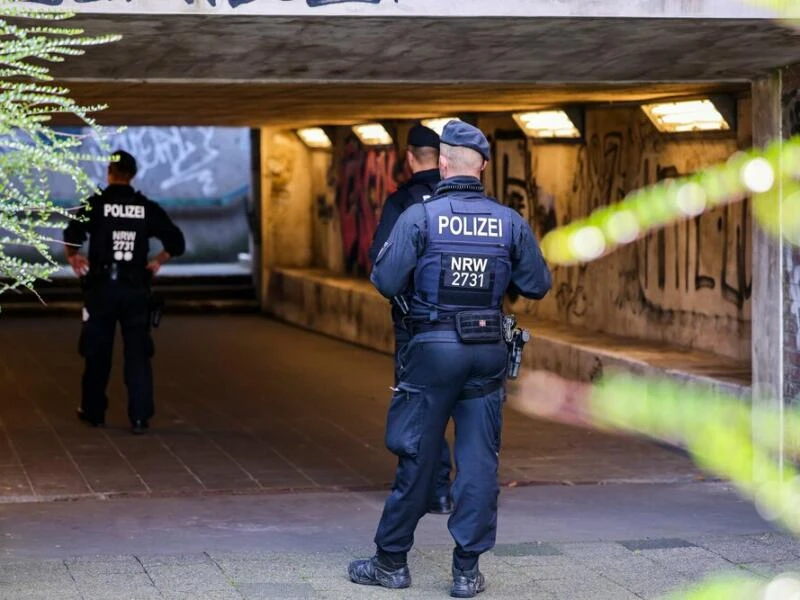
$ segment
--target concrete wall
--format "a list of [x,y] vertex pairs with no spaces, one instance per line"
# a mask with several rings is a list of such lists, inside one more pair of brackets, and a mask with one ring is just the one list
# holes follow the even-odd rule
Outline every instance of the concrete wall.
[[[287,267],[305,267],[311,265],[312,247],[312,212],[314,193],[313,184],[312,154],[294,133],[266,130],[267,134],[262,136],[262,147],[266,146],[267,162],[266,166],[270,184],[266,192],[269,205],[267,210],[271,215],[272,222],[271,229],[273,260],[276,264]],[[317,175],[321,169],[317,167]]]
[[[130,127],[117,131],[109,128],[107,140],[108,150],[101,147],[96,137],[89,135],[87,128],[59,128],[64,133],[84,136],[78,152],[99,157],[118,149],[128,151],[137,159],[138,171],[133,186],[165,209],[184,232],[187,244],[186,253],[175,262],[202,263],[236,262],[240,253],[248,251],[250,240],[248,208],[252,200],[252,177],[249,163],[251,153],[250,130],[246,128],[198,127]],[[72,179],[59,175],[50,175],[48,184],[49,192],[54,202],[66,208],[80,204]],[[107,186],[107,163],[103,161],[83,161],[81,166],[99,187]],[[12,255],[34,261],[41,260],[37,252],[16,248]],[[49,245],[52,255],[64,263],[62,244],[55,242]],[[61,240],[61,231],[54,228],[47,233],[57,240]],[[161,247],[157,240],[151,240],[151,251],[155,252]]]
[[[749,203],[723,208],[667,229],[587,266],[554,269],[554,289],[543,302],[516,301],[512,309],[536,318],[585,329],[703,350],[746,361],[750,354],[751,241]],[[523,136],[509,115],[479,117],[478,125],[490,136],[494,157],[484,177],[488,192],[519,211],[529,221],[539,237],[554,228],[619,199],[633,189],[720,162],[750,143],[749,100],[740,101],[740,128],[737,136],[706,136],[678,140],[660,135],[637,107],[588,109],[586,116],[586,144],[533,143]],[[283,156],[295,156],[294,160],[272,161],[276,177],[291,180],[302,197],[292,197],[289,208],[280,208],[273,191],[272,200],[275,216],[276,266],[310,266],[349,276],[365,277],[370,267],[366,255],[384,199],[407,175],[403,163],[403,143],[392,149],[367,149],[353,142],[346,128],[336,128],[333,153],[306,150],[297,142],[276,144]],[[387,123],[395,140],[404,140],[409,123]],[[295,246],[306,236],[312,237],[309,255]],[[311,214],[310,230],[304,220]]]
[[[702,349],[745,361],[750,353],[751,240],[749,203],[718,209],[651,235],[596,262],[578,267],[555,267],[553,291],[541,302],[517,301],[513,310],[594,330]],[[587,145],[536,144],[520,136],[512,119],[479,119],[479,125],[493,136],[494,158],[484,178],[488,192],[525,215],[540,238],[548,231],[625,196],[629,191],[670,177],[688,174],[709,164],[724,161],[739,148],[749,146],[749,102],[742,102],[739,138],[699,138],[680,141],[660,135],[638,108],[597,109],[587,111]]]
[[298,270],[278,268],[272,273],[269,292],[269,307],[272,314],[287,321],[315,331],[383,352],[392,352],[394,341],[388,302],[377,293],[369,282],[335,275],[323,270]]

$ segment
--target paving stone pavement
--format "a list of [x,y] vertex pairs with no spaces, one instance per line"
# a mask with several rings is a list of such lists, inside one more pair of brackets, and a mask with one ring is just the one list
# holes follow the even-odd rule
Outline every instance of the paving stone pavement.
[[[451,548],[439,546],[429,546],[413,550],[409,558],[413,584],[410,589],[393,591],[353,585],[346,577],[345,566],[358,554],[351,552],[297,553],[274,552],[240,553],[209,551],[184,554],[96,556],[44,561],[1,561],[0,600],[60,599],[103,600],[110,599],[227,600],[350,599],[394,598],[401,599],[446,598],[449,587]],[[800,543],[787,536],[773,533],[749,536],[718,536],[694,540],[692,548],[684,548],[685,540],[676,548],[629,550],[621,542],[547,543],[545,553],[532,544],[500,546],[481,558],[481,569],[487,580],[487,591],[479,597],[485,600],[511,598],[549,600],[554,599],[579,599],[612,600],[654,598],[686,588],[711,572],[745,572],[764,580],[787,571],[800,571]],[[762,553],[767,548],[781,548],[781,552],[768,561]]]
[[[372,553],[371,539],[385,498],[385,492],[328,492],[274,495],[173,498],[6,504],[0,512],[0,600],[35,599],[289,599],[447,598],[452,553],[446,518],[430,515],[421,520],[409,560],[413,583],[411,589],[395,591],[353,585],[344,572],[349,561]],[[787,571],[800,571],[800,543],[762,520],[753,507],[720,483],[593,486],[541,486],[502,491],[497,546],[480,559],[488,584],[483,600],[499,598],[580,600],[653,598],[691,585],[712,573],[745,573],[764,580]]]
[[[355,587],[344,575],[348,560],[371,553],[371,540],[396,460],[383,447],[383,430],[391,372],[390,358],[258,317],[217,315],[209,317],[169,317],[157,333],[156,377],[158,414],[149,435],[134,438],[125,429],[124,394],[118,361],[110,388],[111,406],[106,429],[86,429],[74,417],[81,367],[76,351],[78,319],[2,319],[0,326],[0,600],[65,599],[157,599],[447,598],[451,547],[444,517],[425,517],[421,523],[410,559],[414,584],[408,591]],[[743,570],[763,578],[800,565],[800,549],[794,540],[777,532],[723,483],[702,483],[703,476],[685,457],[650,443],[532,420],[506,410],[501,468],[499,545],[481,560],[489,584],[483,598],[602,599],[651,598],[721,569]]]
[[[258,493],[288,490],[388,489],[396,460],[385,448],[383,436],[392,372],[390,357],[253,315],[166,316],[156,333],[156,414],[149,436],[132,437],[127,429],[118,335],[106,429],[89,429],[75,419],[82,363],[76,349],[81,320],[77,318],[0,318],[0,502],[86,497],[184,495],[237,492]],[[685,457],[646,442],[534,420],[506,409],[500,477],[503,484],[568,482],[572,484],[629,481],[690,481],[703,476]]]

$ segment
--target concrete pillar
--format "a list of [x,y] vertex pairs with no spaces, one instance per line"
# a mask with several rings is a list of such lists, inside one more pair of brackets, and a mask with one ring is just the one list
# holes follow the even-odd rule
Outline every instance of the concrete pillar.
[[261,242],[261,267],[260,300],[262,310],[268,313],[270,287],[273,271],[277,268],[307,268],[311,266],[312,257],[314,200],[311,153],[293,132],[262,127],[260,134]]
[[[753,219],[752,358],[753,408],[769,407],[781,412],[800,401],[800,337],[798,333],[800,321],[800,251],[773,235],[767,235]],[[797,114],[800,109],[800,65],[778,71],[754,82],[752,87],[753,103],[753,138],[755,146],[764,146],[774,139],[786,139],[799,133]],[[783,460],[784,431],[761,431],[755,419],[754,429],[755,437],[768,436],[781,441],[781,460]]]
[[248,208],[248,221],[251,233],[250,255],[253,283],[259,302],[261,298],[263,274],[262,269],[262,245],[263,233],[261,221],[262,205],[261,191],[262,185],[261,142],[261,130],[255,128],[250,130],[252,194]]
[[262,311],[267,312],[269,305],[269,283],[271,279],[271,273],[274,266],[274,251],[273,247],[274,239],[271,234],[273,229],[272,192],[272,179],[270,175],[270,153],[273,130],[268,128],[263,128],[260,133],[260,216],[261,238],[261,257],[260,266],[261,270],[259,296],[260,303]]

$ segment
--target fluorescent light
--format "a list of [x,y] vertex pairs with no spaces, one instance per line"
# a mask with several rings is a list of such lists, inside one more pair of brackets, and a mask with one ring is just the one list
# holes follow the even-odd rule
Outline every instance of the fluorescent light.
[[731,126],[710,99],[686,101],[645,105],[641,107],[659,131],[667,133],[674,133],[696,131],[730,130]]
[[545,110],[522,113],[517,113],[512,115],[518,124],[529,137],[540,138],[580,138],[582,134],[564,110]]
[[323,129],[318,127],[298,129],[297,134],[306,145],[311,148],[316,148],[327,149],[332,147],[331,141]]
[[393,142],[392,138],[383,126],[378,123],[368,123],[352,127],[352,129],[364,145],[371,146],[391,145]]
[[456,117],[438,117],[436,118],[424,119],[420,122],[425,126],[435,131],[441,137],[444,128],[448,122],[453,121],[460,121],[460,119]]

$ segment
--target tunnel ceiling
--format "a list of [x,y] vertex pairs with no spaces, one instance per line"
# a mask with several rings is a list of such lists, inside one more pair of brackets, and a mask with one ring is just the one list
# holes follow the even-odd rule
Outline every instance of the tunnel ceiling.
[[343,122],[380,116],[412,117],[431,112],[513,109],[568,102],[623,101],[704,91],[723,83],[743,83],[775,67],[800,62],[800,33],[763,20],[701,19],[536,18],[437,18],[317,17],[82,15],[72,21],[92,33],[122,33],[123,41],[89,49],[87,55],[54,67],[54,73],[83,100],[108,102],[112,107],[103,121],[154,124],[174,123],[259,124],[318,122]]
[[198,125],[261,126],[280,125],[290,127],[312,124],[351,124],[362,120],[384,118],[415,118],[476,112],[501,112],[575,103],[637,102],[642,100],[719,92],[747,93],[745,84],[646,84],[615,86],[566,85],[552,86],[514,84],[421,86],[413,84],[225,84],[203,83],[181,84],[147,83],[100,83],[72,82],[70,86],[77,97],[89,104],[105,102],[110,108],[97,116],[102,123],[137,125]]

